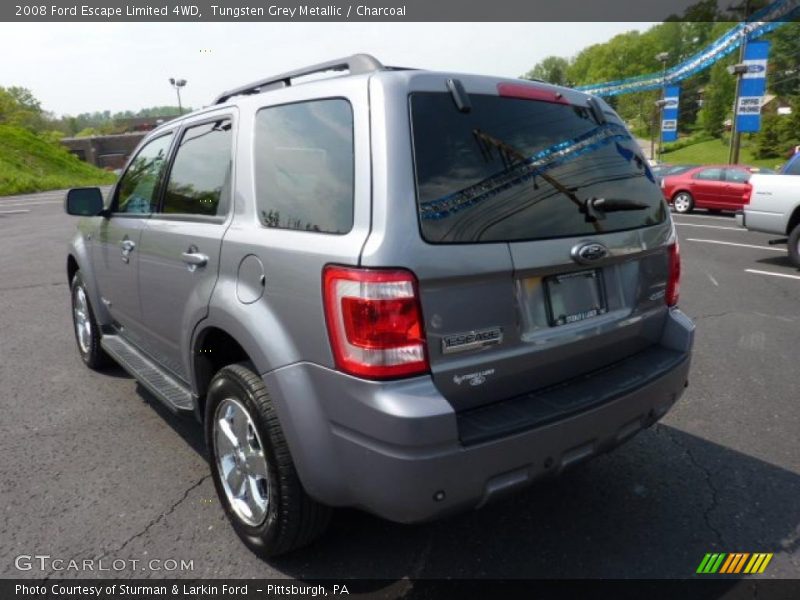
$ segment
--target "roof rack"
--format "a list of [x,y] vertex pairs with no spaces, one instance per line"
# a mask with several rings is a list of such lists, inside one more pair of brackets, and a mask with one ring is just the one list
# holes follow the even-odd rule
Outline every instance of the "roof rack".
[[375,58],[368,54],[356,54],[351,56],[321,63],[277,75],[261,80],[224,92],[215,99],[214,104],[220,104],[225,102],[233,96],[255,94],[271,89],[287,87],[291,85],[291,80],[296,78],[329,71],[342,71],[347,70],[352,75],[367,73],[384,69],[383,65]]

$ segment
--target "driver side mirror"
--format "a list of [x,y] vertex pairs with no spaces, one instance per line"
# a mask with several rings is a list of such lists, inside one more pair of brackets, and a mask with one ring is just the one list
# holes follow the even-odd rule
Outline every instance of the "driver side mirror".
[[65,210],[67,214],[74,216],[98,216],[104,211],[104,204],[102,192],[99,187],[87,187],[85,188],[75,188],[68,190],[65,199]]

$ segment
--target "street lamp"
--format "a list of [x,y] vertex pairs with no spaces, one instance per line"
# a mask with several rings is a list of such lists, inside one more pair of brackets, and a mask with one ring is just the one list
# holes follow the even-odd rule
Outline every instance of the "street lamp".
[[179,108],[179,114],[182,114],[182,108],[180,92],[181,88],[185,86],[188,80],[184,79],[181,79],[169,78],[169,82],[175,89],[177,93],[178,104]]
[[659,109],[659,133],[658,156],[658,160],[660,161],[662,157],[663,147],[663,109],[666,103],[664,99],[666,92],[666,65],[670,56],[669,52],[662,52],[655,55],[656,60],[662,63],[662,100],[656,102],[656,105]]

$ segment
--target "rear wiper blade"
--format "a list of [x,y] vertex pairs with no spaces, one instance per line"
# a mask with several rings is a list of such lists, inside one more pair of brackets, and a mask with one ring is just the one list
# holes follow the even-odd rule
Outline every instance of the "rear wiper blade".
[[605,218],[605,213],[611,212],[630,211],[644,210],[650,208],[650,205],[636,200],[613,198],[591,197],[586,200],[580,211],[585,214],[587,221],[594,221]]

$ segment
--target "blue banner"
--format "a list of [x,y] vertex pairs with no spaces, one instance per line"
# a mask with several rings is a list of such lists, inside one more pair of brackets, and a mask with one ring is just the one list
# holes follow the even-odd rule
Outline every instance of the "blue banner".
[[755,40],[779,27],[788,21],[795,20],[800,16],[800,0],[776,0],[767,6],[753,14],[747,22],[739,23],[698,53],[682,62],[667,69],[665,75],[660,72],[641,75],[627,79],[581,86],[575,89],[603,97],[659,89],[664,83],[675,84],[704,70],[734,51],[745,42],[748,46]]
[[749,42],[745,47],[743,64],[748,66],[747,72],[741,75],[736,114],[736,128],[738,132],[756,132],[760,130],[760,112],[766,88],[766,82],[767,62],[770,45],[769,41],[762,40]]
[[664,106],[662,110],[662,121],[661,125],[662,141],[667,142],[677,141],[678,131],[677,127],[679,110],[679,106],[680,86],[667,86],[664,90]]

